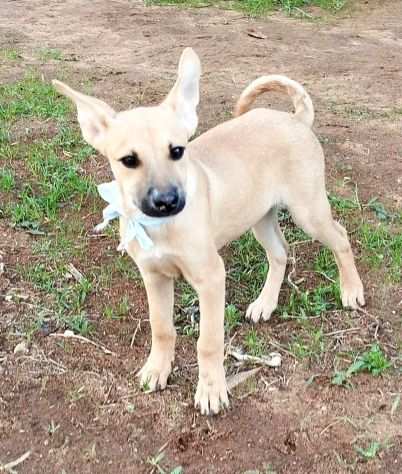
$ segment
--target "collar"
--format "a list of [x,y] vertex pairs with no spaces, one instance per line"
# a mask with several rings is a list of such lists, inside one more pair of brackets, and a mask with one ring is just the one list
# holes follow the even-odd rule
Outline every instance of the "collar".
[[170,217],[160,218],[150,217],[137,210],[134,215],[129,216],[124,212],[124,208],[122,201],[121,193],[116,180],[107,183],[103,183],[97,186],[98,191],[103,200],[108,201],[108,206],[103,209],[103,221],[94,228],[95,232],[100,232],[108,226],[111,220],[123,216],[126,220],[126,225],[125,234],[121,236],[121,241],[117,250],[127,250],[127,246],[132,240],[136,239],[143,250],[150,250],[155,244],[146,232],[146,227],[158,227],[168,221]]

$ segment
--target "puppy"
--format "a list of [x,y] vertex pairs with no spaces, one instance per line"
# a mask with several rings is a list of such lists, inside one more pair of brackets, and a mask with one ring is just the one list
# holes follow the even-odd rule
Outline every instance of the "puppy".
[[[161,223],[143,227],[152,244],[145,246],[135,237],[126,243],[126,249],[139,268],[146,287],[152,333],[152,347],[147,361],[140,372],[141,384],[146,384],[150,390],[165,389],[174,357],[176,335],[173,319],[174,278],[182,275],[198,293],[200,308],[200,333],[197,345],[199,376],[194,405],[200,408],[202,414],[218,413],[221,407],[229,406],[224,366],[225,267],[218,251],[223,246],[252,228],[257,239],[265,249],[269,263],[268,276],[259,296],[248,308],[246,317],[254,322],[268,320],[275,309],[287,262],[287,244],[278,224],[277,209],[281,206],[288,208],[295,223],[313,238],[319,240],[333,251],[339,271],[343,306],[353,308],[364,304],[363,289],[345,229],[333,220],[325,188],[324,159],[321,146],[311,129],[314,117],[311,99],[301,85],[283,76],[264,76],[251,83],[240,96],[235,109],[235,118],[217,126],[190,142],[198,123],[196,110],[199,100],[200,60],[192,49],[186,48],[181,56],[176,83],[160,105],[116,112],[106,103],[75,91],[59,81],[53,81],[57,90],[74,101],[84,139],[109,160],[121,198],[120,231],[122,241],[126,241],[127,227],[141,215]],[[248,111],[258,94],[272,90],[287,94],[292,98],[295,109],[295,114],[261,108]]]

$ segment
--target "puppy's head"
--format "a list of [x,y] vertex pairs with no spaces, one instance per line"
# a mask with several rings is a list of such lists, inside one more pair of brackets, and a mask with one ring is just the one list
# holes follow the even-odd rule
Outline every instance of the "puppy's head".
[[52,81],[58,91],[73,100],[77,108],[79,123],[85,140],[109,159],[112,170],[121,190],[127,212],[137,207],[145,214],[155,217],[163,217],[175,215],[183,209],[186,203],[187,159],[186,145],[196,129],[198,121],[196,110],[199,100],[199,82],[201,71],[199,58],[190,47],[183,51],[179,64],[177,80],[167,97],[158,107],[142,107],[118,113],[104,102],[77,92],[59,81]]

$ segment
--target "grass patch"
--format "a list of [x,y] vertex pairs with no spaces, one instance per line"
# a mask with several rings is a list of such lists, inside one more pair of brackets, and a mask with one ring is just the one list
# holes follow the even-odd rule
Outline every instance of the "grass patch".
[[246,352],[250,355],[257,357],[261,357],[265,353],[266,349],[266,344],[264,340],[254,328],[253,328],[247,332],[244,338],[243,344]]
[[226,306],[225,311],[225,328],[228,334],[229,334],[235,329],[241,325],[242,317],[242,316],[240,312],[236,307],[235,305],[231,304],[230,304]]
[[266,275],[268,271],[268,264],[265,251],[255,238],[251,232],[248,232],[239,239],[230,244],[230,249],[232,254],[227,266],[227,278],[236,284],[234,298],[237,303],[246,304],[256,299],[264,283]]
[[260,16],[276,10],[281,10],[290,15],[298,15],[304,17],[311,17],[308,13],[303,10],[305,7],[317,6],[325,10],[335,13],[342,9],[348,0],[240,0],[226,1],[216,0],[211,2],[207,0],[147,0],[145,4],[152,5],[160,5],[190,7],[214,6],[226,9],[233,9],[243,11],[252,16]]
[[391,367],[391,364],[381,349],[378,344],[373,344],[369,351],[365,352],[357,357],[355,361],[345,370],[340,371],[336,371],[332,381],[333,385],[346,386],[351,386],[350,379],[356,374],[362,372],[367,372],[374,376],[382,375],[385,371]]
[[63,60],[63,56],[62,52],[58,49],[54,48],[41,48],[38,52],[38,58],[43,61],[54,60],[61,61]]
[[115,306],[108,305],[104,307],[103,314],[106,319],[116,320],[119,319],[123,318],[128,315],[130,307],[130,305],[129,300],[127,296],[124,296],[120,302]]
[[51,84],[43,81],[39,76],[34,73],[29,73],[23,79],[15,83],[0,85],[0,120],[10,122],[22,117],[35,117],[44,119],[53,118],[63,118],[73,109],[65,97],[61,99]]
[[14,173],[11,168],[3,167],[1,168],[0,169],[0,191],[4,192],[8,192],[14,189],[15,185],[15,182]]
[[292,340],[289,344],[289,351],[293,353],[298,359],[310,358],[314,357],[317,358],[322,355],[325,351],[326,346],[322,329],[308,328],[304,332],[304,334],[297,334]]
[[76,333],[83,335],[89,334],[92,330],[92,326],[84,309],[87,298],[91,294],[93,287],[92,282],[88,279],[84,277],[80,282],[72,281],[68,274],[66,267],[63,261],[55,260],[46,264],[42,263],[21,267],[17,267],[17,271],[36,288],[46,295],[47,305],[39,315],[34,325],[34,330],[40,330],[51,318],[59,326],[73,330]]
[[2,59],[8,61],[16,61],[20,59],[22,57],[21,56],[18,50],[13,48],[5,48],[0,50],[0,59]]
[[377,269],[381,267],[385,268],[391,281],[396,282],[400,282],[402,277],[402,235],[400,232],[392,233],[390,226],[382,224],[374,226],[367,223],[363,223],[359,230],[358,239],[364,252],[363,256],[363,260],[373,268]]

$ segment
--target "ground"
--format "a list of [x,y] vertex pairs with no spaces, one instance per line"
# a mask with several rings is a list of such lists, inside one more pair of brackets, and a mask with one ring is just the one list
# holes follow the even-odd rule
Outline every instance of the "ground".
[[[0,273],[0,470],[40,473],[308,473],[317,472],[400,473],[402,469],[401,351],[402,343],[402,211],[402,74],[402,12],[399,1],[351,1],[335,15],[313,8],[301,19],[279,12],[254,20],[239,12],[219,9],[146,6],[137,1],[3,1],[0,22]],[[285,212],[280,218],[291,247],[288,275],[281,291],[280,306],[269,322],[253,326],[244,321],[245,309],[262,284],[267,268],[263,253],[249,234],[222,251],[228,271],[227,308],[227,354],[233,346],[257,357],[276,350],[283,356],[280,368],[264,367],[233,390],[230,410],[216,417],[201,417],[193,407],[196,378],[197,301],[190,288],[179,282],[177,293],[176,322],[179,334],[174,371],[166,391],[149,395],[141,390],[135,377],[151,346],[144,288],[131,260],[116,253],[117,239],[115,229],[96,237],[91,230],[101,219],[102,201],[96,196],[95,185],[111,176],[106,161],[81,141],[71,106],[50,89],[49,82],[55,77],[111,103],[116,109],[159,102],[172,86],[180,53],[185,46],[193,46],[203,63],[200,115],[200,132],[230,118],[234,102],[247,83],[262,73],[280,73],[302,82],[312,96],[316,112],[315,129],[326,155],[328,189],[335,214],[348,229],[368,299],[364,311],[341,310],[337,277],[332,256],[294,227]],[[226,371],[230,378],[251,368],[226,355]],[[264,95],[259,105],[289,108],[288,100]],[[67,328],[97,344],[60,337]],[[8,465],[28,452],[27,458],[14,467]]]

